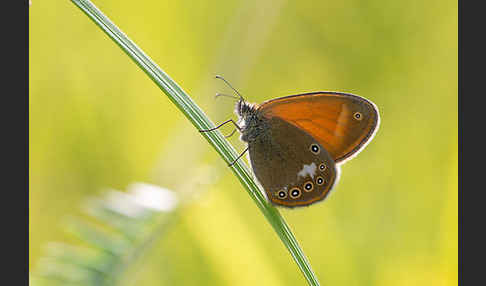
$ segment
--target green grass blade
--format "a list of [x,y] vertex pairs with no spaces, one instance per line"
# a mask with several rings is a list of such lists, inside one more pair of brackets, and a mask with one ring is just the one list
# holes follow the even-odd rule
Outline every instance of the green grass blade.
[[[204,113],[180,87],[163,71],[133,42],[120,30],[96,7],[89,0],[70,0],[77,6],[109,36],[160,88],[198,130],[211,128],[215,126],[207,117]],[[240,159],[231,169],[245,188],[287,248],[310,285],[319,285],[319,283],[298,243],[287,224],[275,207],[267,202],[259,187],[252,177],[248,168]],[[238,155],[234,149],[219,131],[201,134],[227,163],[234,161]]]

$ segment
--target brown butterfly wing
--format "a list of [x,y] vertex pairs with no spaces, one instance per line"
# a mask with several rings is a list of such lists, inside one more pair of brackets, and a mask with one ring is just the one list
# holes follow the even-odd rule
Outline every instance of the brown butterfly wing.
[[366,146],[367,143],[371,140],[377,129],[379,124],[379,116],[377,108],[373,103],[366,99],[355,95],[335,92],[317,92],[283,97],[267,101],[260,105],[258,110],[266,118],[279,117],[312,135],[329,152],[336,163],[343,162],[355,155]]
[[265,131],[253,141],[248,143],[250,160],[254,173],[266,192],[268,198],[275,204],[288,207],[305,206],[324,199],[337,181],[338,170],[331,156],[318,141],[304,131],[277,117],[274,117],[265,122]]

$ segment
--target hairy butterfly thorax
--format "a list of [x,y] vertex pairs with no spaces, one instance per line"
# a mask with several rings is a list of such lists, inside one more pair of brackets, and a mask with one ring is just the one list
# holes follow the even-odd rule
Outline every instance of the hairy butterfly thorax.
[[236,103],[235,112],[239,118],[238,122],[241,122],[240,129],[241,134],[240,139],[245,142],[249,143],[254,141],[263,133],[268,131],[267,120],[261,116],[259,116],[258,109],[257,105],[249,103],[241,99]]

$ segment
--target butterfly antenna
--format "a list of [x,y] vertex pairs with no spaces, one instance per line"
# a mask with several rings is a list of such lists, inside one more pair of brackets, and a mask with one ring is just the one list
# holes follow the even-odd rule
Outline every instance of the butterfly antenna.
[[240,99],[239,97],[232,95],[223,94],[217,93],[215,96],[215,98],[222,96],[227,97],[233,98],[234,99],[238,99],[236,100]]
[[233,90],[237,93],[242,101],[245,101],[242,95],[227,81],[222,77],[218,75],[215,76],[215,77],[222,80]]

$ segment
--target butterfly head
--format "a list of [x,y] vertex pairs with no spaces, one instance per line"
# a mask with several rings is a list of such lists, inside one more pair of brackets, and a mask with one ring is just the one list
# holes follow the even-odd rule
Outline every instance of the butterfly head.
[[240,98],[237,102],[235,108],[235,112],[239,117],[245,121],[245,119],[249,118],[255,115],[257,111],[256,112],[257,109],[255,105],[244,101],[244,99]]
[[254,141],[257,137],[267,130],[266,125],[266,121],[259,115],[258,106],[254,104],[246,102],[241,98],[236,104],[235,108],[235,112],[238,116],[240,121],[242,122],[241,131],[241,135],[240,139],[243,141],[248,142]]

